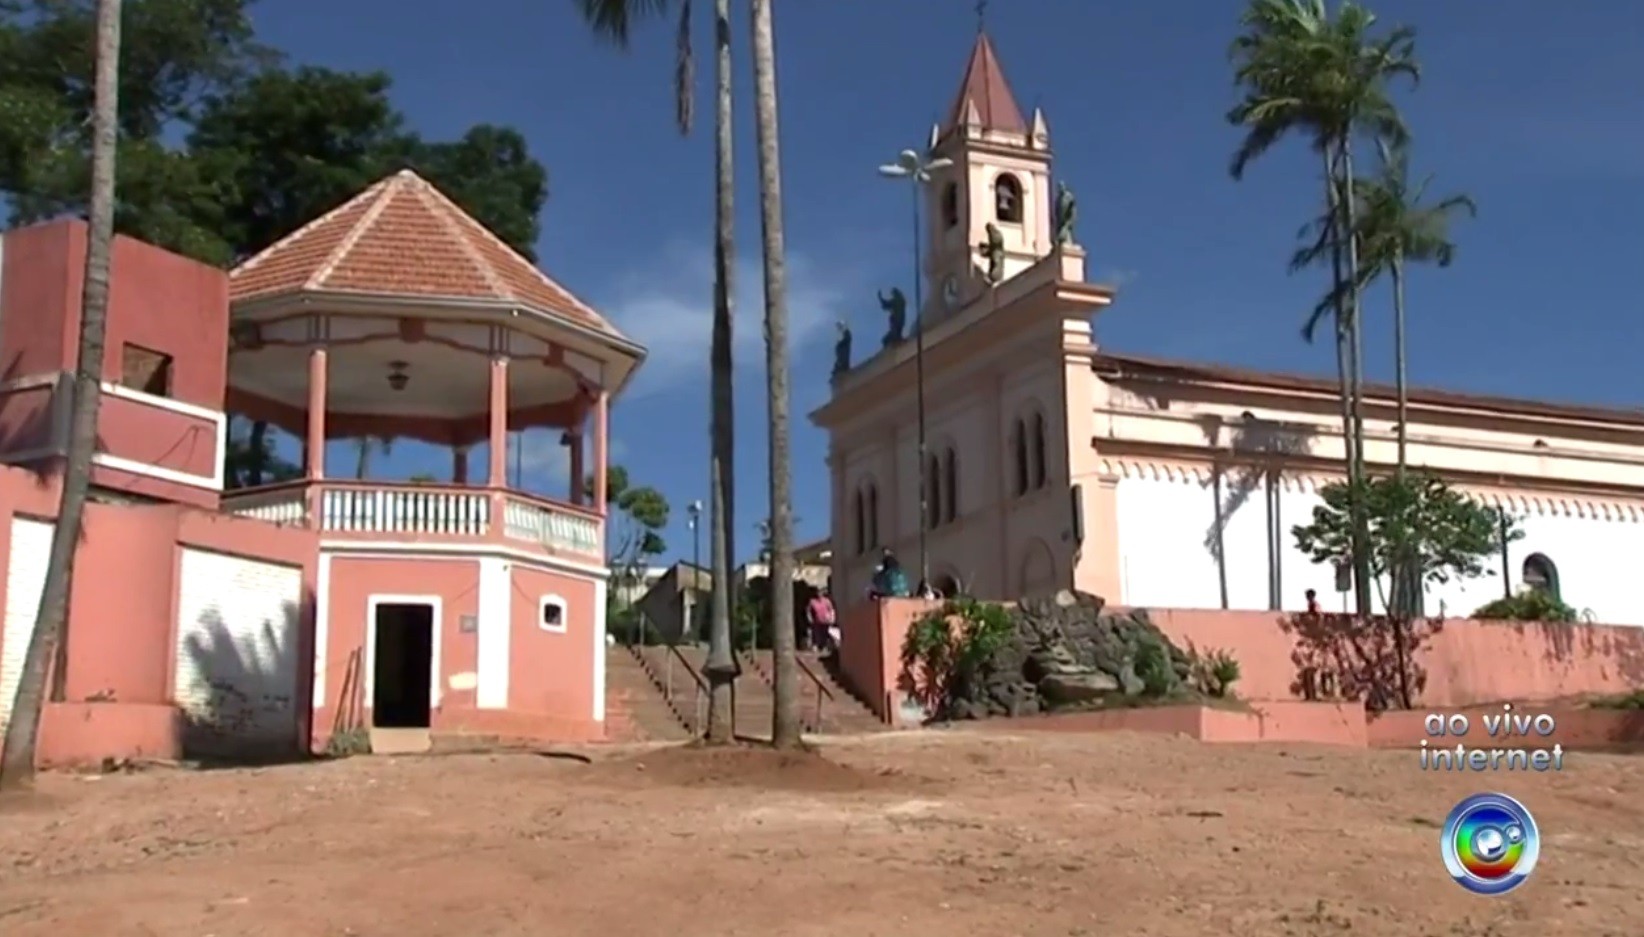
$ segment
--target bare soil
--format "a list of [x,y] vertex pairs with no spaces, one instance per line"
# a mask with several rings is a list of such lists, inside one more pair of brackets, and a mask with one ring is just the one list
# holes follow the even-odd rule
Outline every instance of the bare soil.
[[[755,750],[587,749],[572,753],[376,758],[243,770],[155,769],[119,775],[44,777],[37,793],[0,802],[0,932],[9,937],[158,935],[415,937],[450,934],[615,937],[1075,935],[1353,937],[1639,937],[1644,926],[1644,759],[1573,753],[1562,775],[1444,775],[1419,772],[1414,753],[1368,753],[1306,747],[1213,747],[1155,736],[947,731],[842,739],[810,757]],[[1438,825],[1459,798],[1491,788],[1515,794],[1537,813],[1544,841],[1541,864],[1529,884],[1504,898],[1473,897],[1449,880],[1438,857]]]

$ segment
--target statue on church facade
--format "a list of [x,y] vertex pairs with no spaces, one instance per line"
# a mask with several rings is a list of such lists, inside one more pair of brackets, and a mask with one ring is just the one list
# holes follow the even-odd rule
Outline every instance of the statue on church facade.
[[892,287],[888,296],[881,291],[878,296],[881,307],[888,315],[889,325],[883,344],[889,346],[903,341],[906,324],[907,299],[899,288]]
[[997,285],[1004,279],[1004,270],[1005,252],[1002,233],[994,223],[990,222],[985,226],[986,238],[976,246],[986,263],[986,278],[990,284]]
[[1065,182],[1059,182],[1057,188],[1057,197],[1054,207],[1055,243],[1059,245],[1069,245],[1074,243],[1074,226],[1077,215],[1077,202],[1072,192]]
[[849,371],[851,367],[852,333],[848,325],[843,321],[837,321],[836,328],[838,333],[834,349],[834,361],[831,377],[835,380]]

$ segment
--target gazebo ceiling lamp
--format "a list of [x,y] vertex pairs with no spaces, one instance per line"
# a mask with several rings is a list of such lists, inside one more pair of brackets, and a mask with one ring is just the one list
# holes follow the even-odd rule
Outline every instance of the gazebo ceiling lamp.
[[394,361],[389,363],[389,371],[387,380],[391,389],[397,392],[403,391],[409,382],[408,365],[403,361]]

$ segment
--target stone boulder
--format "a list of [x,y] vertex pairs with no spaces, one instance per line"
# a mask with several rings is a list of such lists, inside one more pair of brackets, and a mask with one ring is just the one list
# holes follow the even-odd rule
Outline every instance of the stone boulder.
[[998,651],[970,679],[955,687],[947,716],[958,719],[1029,715],[1041,712],[1134,704],[1141,699],[1166,699],[1184,693],[1190,670],[1190,658],[1151,623],[1145,611],[1107,612],[1101,596],[1067,591],[1022,598],[1011,612],[1012,634]]

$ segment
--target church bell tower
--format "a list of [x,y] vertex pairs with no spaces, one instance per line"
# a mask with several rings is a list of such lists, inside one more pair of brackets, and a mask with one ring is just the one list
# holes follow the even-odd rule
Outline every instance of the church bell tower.
[[1003,249],[1002,282],[1024,271],[1051,253],[1054,247],[1050,136],[1043,114],[1036,108],[1027,120],[1012,93],[988,35],[979,30],[958,92],[944,122],[932,129],[931,157],[947,157],[953,164],[933,177],[927,202],[925,273],[932,288],[927,295],[927,321],[940,322],[990,289],[988,255],[989,225],[996,229]]

